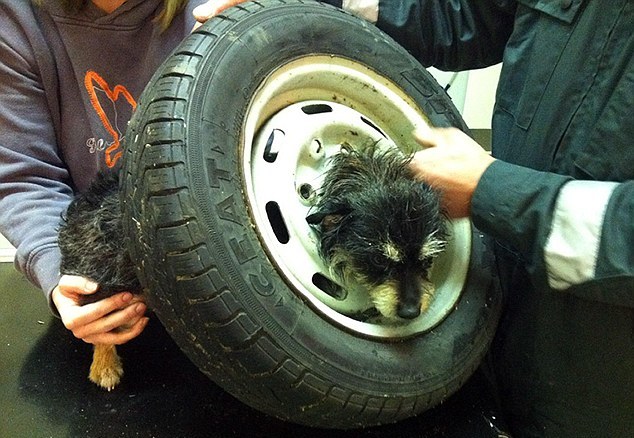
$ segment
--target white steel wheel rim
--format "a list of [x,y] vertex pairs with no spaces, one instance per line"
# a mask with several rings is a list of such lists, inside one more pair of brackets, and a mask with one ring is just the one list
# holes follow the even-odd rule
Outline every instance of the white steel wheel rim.
[[269,257],[287,283],[312,306],[319,315],[344,329],[359,335],[388,340],[412,336],[429,331],[453,311],[464,287],[468,269],[471,245],[471,227],[468,219],[454,220],[450,223],[450,241],[445,252],[435,260],[430,277],[436,289],[429,308],[416,319],[397,321],[374,318],[369,320],[359,316],[373,307],[366,292],[357,286],[334,295],[322,286],[333,278],[317,253],[317,237],[305,219],[314,200],[310,195],[320,187],[330,157],[339,152],[341,143],[346,142],[353,146],[364,146],[376,142],[385,147],[397,147],[408,153],[420,147],[412,143],[412,130],[428,126],[427,119],[415,103],[395,84],[366,66],[344,58],[327,55],[310,55],[283,65],[265,79],[254,95],[246,116],[241,144],[241,161],[245,194],[256,230]]

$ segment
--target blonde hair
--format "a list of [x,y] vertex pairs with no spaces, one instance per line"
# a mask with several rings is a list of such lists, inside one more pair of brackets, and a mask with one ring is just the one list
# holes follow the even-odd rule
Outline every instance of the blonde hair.
[[[189,0],[163,0],[164,6],[159,15],[155,17],[155,21],[158,22],[163,30],[167,29],[176,15],[184,8],[188,1]],[[48,2],[57,2],[63,6],[68,12],[73,13],[79,12],[85,5],[88,0],[32,0],[36,5],[41,6]]]
[[176,15],[183,10],[188,1],[189,0],[164,0],[164,6],[160,13],[156,18],[156,19],[160,24],[163,30],[167,29]]

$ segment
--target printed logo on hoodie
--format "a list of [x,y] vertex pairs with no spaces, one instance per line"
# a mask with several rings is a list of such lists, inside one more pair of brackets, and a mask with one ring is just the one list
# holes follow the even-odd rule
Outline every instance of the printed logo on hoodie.
[[119,111],[120,105],[129,105],[133,111],[138,104],[124,85],[117,85],[111,88],[110,86],[97,72],[90,70],[85,74],[84,83],[91,103],[106,131],[112,137],[111,140],[102,140],[90,139],[87,144],[91,148],[91,152],[105,149],[105,164],[110,168],[114,167],[122,154],[121,145],[124,135],[127,119],[123,120],[119,120]]

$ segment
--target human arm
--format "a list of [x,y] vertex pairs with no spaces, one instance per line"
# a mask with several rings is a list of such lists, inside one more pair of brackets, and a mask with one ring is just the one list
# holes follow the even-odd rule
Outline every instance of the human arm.
[[47,56],[40,56],[38,40],[41,36],[34,25],[30,28],[23,26],[23,22],[35,20],[24,7],[1,12],[0,35],[0,94],[0,169],[0,231],[16,248],[15,265],[32,283],[41,288],[48,297],[59,280],[59,265],[60,255],[57,246],[57,228],[63,212],[73,196],[69,174],[58,151],[56,135],[57,129],[47,96],[45,83],[50,76],[45,77],[41,72],[46,69]]
[[478,228],[511,245],[519,251],[529,271],[536,281],[560,291],[566,291],[588,299],[634,307],[634,298],[631,294],[634,286],[634,181],[621,182],[577,180],[567,176],[535,170],[499,161],[491,166],[483,175],[473,195],[472,219]]
[[[480,68],[501,62],[505,44],[513,28],[515,1],[503,0],[471,1],[467,0],[454,1],[428,0],[328,0],[324,2],[341,8],[374,23],[404,47],[424,65],[452,71]],[[211,0],[194,9],[194,15],[199,22],[203,22],[228,8],[242,3],[247,0]]]
[[[62,215],[73,196],[72,182],[58,145],[57,137],[59,113],[51,102],[51,95],[57,95],[54,78],[55,70],[46,68],[54,64],[27,2],[0,6],[0,78],[0,107],[0,213],[0,230],[16,248],[15,266],[33,283],[43,290],[53,311],[59,314],[64,324],[89,342],[103,338],[113,324],[123,326],[133,325],[137,331],[140,319],[131,301],[119,296],[107,303],[78,307],[78,288],[59,279],[60,253],[57,244],[57,232]],[[120,332],[110,332],[107,338],[120,344],[132,334],[124,329]]]
[[535,281],[546,285],[555,290],[566,291],[589,299],[634,307],[634,297],[628,295],[634,284],[634,182],[579,181],[564,175],[539,171],[493,159],[465,134],[453,128],[435,128],[417,133],[417,140],[428,148],[416,153],[412,162],[413,167],[419,177],[429,182],[440,190],[450,215],[456,217],[470,215],[476,227],[518,251]]

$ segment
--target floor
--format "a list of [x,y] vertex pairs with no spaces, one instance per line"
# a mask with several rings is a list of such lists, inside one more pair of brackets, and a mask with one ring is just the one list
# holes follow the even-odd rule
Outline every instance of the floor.
[[253,410],[233,398],[200,373],[180,351],[154,317],[143,335],[120,348],[126,371],[122,384],[110,393],[98,389],[86,379],[91,356],[91,347],[73,338],[58,320],[52,317],[39,291],[32,286],[8,263],[0,263],[0,413],[0,438],[27,437],[145,437],[187,438],[206,437],[344,437],[348,438],[397,436],[401,438],[454,437],[459,438],[498,437],[497,429],[488,425],[492,415],[491,400],[480,375],[476,374],[459,392],[440,406],[415,418],[393,425],[354,431],[325,431],[284,423]]

